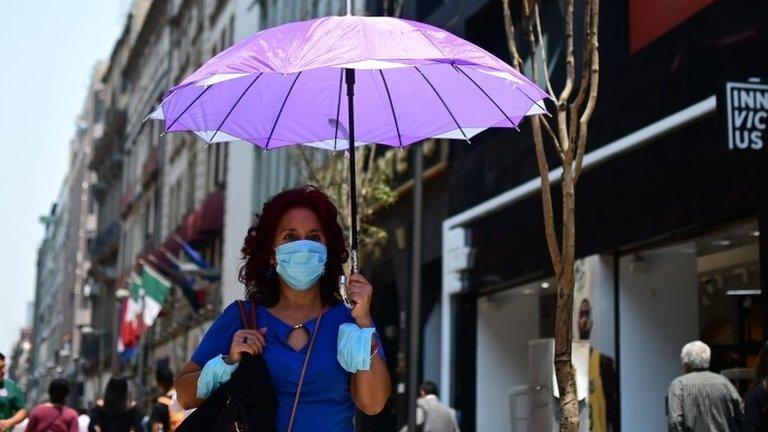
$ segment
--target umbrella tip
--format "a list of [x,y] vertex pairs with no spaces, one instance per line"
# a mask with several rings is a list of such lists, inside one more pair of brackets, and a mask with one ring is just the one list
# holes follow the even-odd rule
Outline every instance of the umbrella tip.
[[164,137],[167,133],[167,131],[163,131],[160,133],[160,137]]

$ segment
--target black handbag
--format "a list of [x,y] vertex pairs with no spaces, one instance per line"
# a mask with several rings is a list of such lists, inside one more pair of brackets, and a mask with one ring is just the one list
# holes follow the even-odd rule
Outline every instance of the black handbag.
[[[276,432],[275,420],[277,405],[277,396],[263,356],[245,355],[229,380],[218,388],[191,414],[179,425],[176,432]],[[247,329],[257,329],[256,302],[251,303],[250,321],[246,317],[244,301],[237,301],[243,325]]]

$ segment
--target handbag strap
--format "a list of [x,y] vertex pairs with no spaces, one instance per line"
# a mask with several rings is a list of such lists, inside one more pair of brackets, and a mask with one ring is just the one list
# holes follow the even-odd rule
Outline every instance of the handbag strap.
[[314,342],[320,326],[324,311],[321,311],[320,315],[318,316],[316,324],[309,343],[308,349],[303,366],[296,392],[289,422],[287,432],[292,432],[293,425],[304,380],[308,366]]
[[247,318],[247,314],[245,308],[245,301],[237,300],[237,304],[240,312],[242,324],[244,329],[258,329],[257,318],[257,305],[255,300],[251,300],[250,316],[251,317]]
[[57,415],[44,426],[46,427],[40,428],[38,429],[42,431],[47,431],[49,427],[53,425],[63,414],[65,407],[56,407],[54,404],[54,407],[57,411]]

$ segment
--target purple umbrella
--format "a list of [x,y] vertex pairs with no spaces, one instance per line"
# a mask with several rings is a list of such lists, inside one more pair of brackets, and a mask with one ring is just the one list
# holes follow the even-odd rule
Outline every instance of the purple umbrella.
[[[334,150],[348,150],[353,161],[355,146],[376,143],[394,147],[402,147],[429,138],[468,139],[489,127],[517,127],[525,115],[546,113],[543,100],[549,96],[516,70],[486,51],[441,29],[418,22],[386,17],[333,16],[282,25],[262,31],[218,54],[178,85],[167,92],[160,106],[149,118],[164,120],[166,132],[192,131],[210,143],[244,139],[266,150],[299,144]],[[352,246],[353,270],[357,267],[357,244],[355,172],[353,162],[350,171]]]

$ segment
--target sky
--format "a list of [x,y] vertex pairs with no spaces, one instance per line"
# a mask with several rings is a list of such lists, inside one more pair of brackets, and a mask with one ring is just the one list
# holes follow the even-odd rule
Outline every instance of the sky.
[[38,216],[46,214],[57,197],[66,173],[69,142],[74,133],[76,120],[84,102],[93,67],[99,59],[107,59],[121,30],[130,6],[130,0],[42,0],[34,1],[0,0],[0,125],[2,136],[0,147],[4,162],[0,171],[0,264],[3,274],[0,284],[0,352],[9,353],[27,319],[27,303],[33,300],[37,250],[44,232]]

